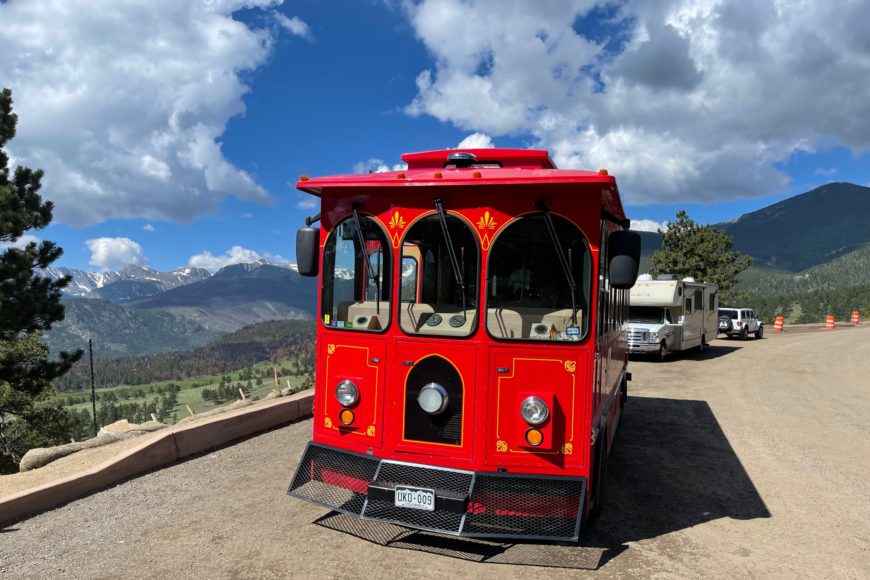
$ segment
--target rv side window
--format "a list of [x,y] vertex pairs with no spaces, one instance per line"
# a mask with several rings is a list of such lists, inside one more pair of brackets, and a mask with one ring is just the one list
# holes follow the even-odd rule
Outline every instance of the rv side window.
[[692,314],[693,310],[692,309],[692,299],[688,297],[685,301],[685,314],[688,315]]
[[709,302],[708,309],[711,311],[715,310],[715,304],[716,294],[712,292],[709,296]]

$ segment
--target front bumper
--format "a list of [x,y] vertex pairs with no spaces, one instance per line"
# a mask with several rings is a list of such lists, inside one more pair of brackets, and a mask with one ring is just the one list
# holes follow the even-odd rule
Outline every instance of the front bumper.
[[[573,541],[578,539],[586,491],[586,478],[468,471],[387,460],[334,448],[311,441],[307,446],[288,491],[289,495],[359,518],[387,522],[412,528],[468,537],[504,538]],[[396,485],[427,488],[435,491],[435,510],[431,511],[396,506],[394,501]]]
[[628,352],[631,354],[645,354],[652,353],[658,351],[660,345],[658,342],[652,343],[630,342],[628,344]]

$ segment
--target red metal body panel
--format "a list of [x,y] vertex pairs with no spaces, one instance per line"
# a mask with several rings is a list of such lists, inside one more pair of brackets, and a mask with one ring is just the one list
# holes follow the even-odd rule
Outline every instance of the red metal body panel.
[[[589,476],[593,432],[602,419],[611,427],[622,407],[616,392],[627,364],[625,339],[620,328],[599,329],[599,262],[602,234],[619,226],[602,221],[602,208],[618,218],[625,218],[614,179],[606,173],[556,170],[546,152],[521,150],[474,150],[480,162],[499,160],[502,168],[443,168],[450,150],[403,155],[410,168],[402,172],[337,176],[299,180],[297,188],[321,197],[321,250],[334,226],[349,215],[354,204],[381,227],[392,245],[394,265],[400,263],[404,234],[420,218],[434,213],[433,198],[441,198],[447,211],[465,221],[476,234],[480,250],[480,278],[476,329],[469,337],[455,338],[409,335],[401,330],[396,316],[401,268],[392,268],[392,313],[389,326],[381,333],[361,332],[318,324],[313,440],[377,457],[477,471],[509,470],[532,474]],[[577,226],[585,235],[592,262],[592,284],[588,308],[588,330],[579,342],[553,343],[519,342],[493,339],[486,330],[486,270],[490,245],[506,225],[523,215],[536,212],[533,201],[544,199],[553,215],[562,216]],[[405,381],[412,363],[430,355],[442,356],[460,372],[464,389],[462,436],[459,446],[407,440],[404,436]],[[551,416],[543,426],[544,444],[535,449],[524,442],[526,424],[518,412],[520,401],[531,393],[550,402]],[[341,408],[333,396],[336,383],[348,378],[360,385],[361,396],[352,426],[343,427],[337,419]],[[614,429],[604,427],[610,440]]]

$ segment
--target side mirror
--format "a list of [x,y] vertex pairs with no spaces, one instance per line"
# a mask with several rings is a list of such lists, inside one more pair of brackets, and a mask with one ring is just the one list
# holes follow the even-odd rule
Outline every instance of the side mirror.
[[641,249],[641,236],[634,231],[613,231],[609,236],[608,242],[609,246],[609,275],[611,288],[619,289],[629,289],[635,285],[638,273]]
[[308,226],[297,229],[296,240],[296,256],[298,271],[301,276],[312,277],[319,275],[319,238],[320,230]]

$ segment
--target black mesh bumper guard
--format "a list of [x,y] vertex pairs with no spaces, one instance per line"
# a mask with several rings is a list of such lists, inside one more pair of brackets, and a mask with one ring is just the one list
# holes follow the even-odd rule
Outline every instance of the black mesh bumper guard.
[[[578,539],[586,489],[586,478],[467,471],[380,459],[309,442],[288,491],[289,495],[356,517],[387,522],[412,528],[469,537],[504,538],[572,541]],[[434,511],[395,506],[395,486],[430,489],[435,491]]]

